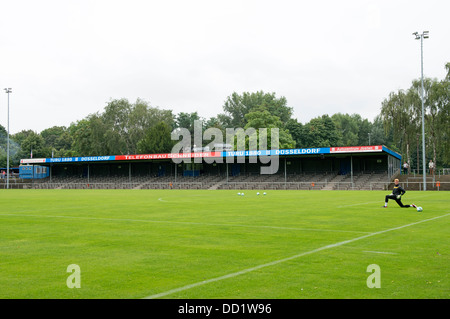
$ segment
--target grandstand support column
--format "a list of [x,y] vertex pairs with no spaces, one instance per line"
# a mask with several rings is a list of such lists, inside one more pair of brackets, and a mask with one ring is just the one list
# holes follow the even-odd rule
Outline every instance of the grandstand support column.
[[87,173],[87,184],[90,184],[90,166],[88,162]]
[[9,108],[10,102],[10,94],[13,90],[10,88],[6,88],[4,89],[7,94],[7,174],[6,178],[7,186],[6,188],[9,189],[10,177],[10,126],[9,122],[10,114],[9,115],[10,106]]
[[285,156],[284,167],[284,173],[285,187],[285,191],[287,188],[287,165],[286,158]]
[[390,162],[390,158],[388,154],[386,157],[388,164],[387,170],[388,172],[388,180],[390,181],[392,176],[391,175]]
[[351,162],[350,160],[351,168],[351,182],[352,190],[354,186],[353,171],[353,157],[351,154]]
[[[131,184],[131,161],[129,164],[129,183]],[[129,186],[131,187],[131,185]]]
[[228,178],[229,180],[228,173],[229,175],[228,170],[228,163],[226,163],[226,180],[228,185]]
[[388,176],[390,181],[393,177],[394,176],[393,165],[392,157],[389,155],[387,155],[388,165]]

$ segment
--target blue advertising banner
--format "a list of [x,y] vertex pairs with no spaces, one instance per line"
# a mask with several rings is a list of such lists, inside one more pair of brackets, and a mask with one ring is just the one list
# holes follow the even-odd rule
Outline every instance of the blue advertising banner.
[[265,156],[288,155],[305,155],[326,154],[330,154],[330,148],[328,147],[326,148],[313,148],[291,149],[267,150],[243,151],[226,151],[222,152],[222,157],[248,156]]
[[82,162],[86,162],[107,161],[112,161],[116,160],[114,155],[112,156],[97,156],[77,157],[56,158],[47,158],[45,159],[45,163],[63,163],[68,162],[66,163]]

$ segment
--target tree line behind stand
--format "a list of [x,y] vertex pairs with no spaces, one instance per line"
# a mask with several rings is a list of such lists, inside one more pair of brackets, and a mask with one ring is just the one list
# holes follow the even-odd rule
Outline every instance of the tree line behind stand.
[[[223,112],[211,118],[203,118],[196,112],[174,114],[172,110],[152,106],[149,102],[139,99],[133,103],[124,98],[110,100],[102,112],[98,112],[72,123],[69,127],[61,126],[50,127],[38,133],[31,130],[24,130],[10,136],[10,167],[18,166],[21,158],[56,157],[158,153],[169,153],[176,142],[171,139],[171,132],[178,128],[187,128],[193,137],[195,119],[203,122],[202,130],[212,127],[220,129],[225,139],[225,128],[279,128],[279,148],[296,148],[369,145],[385,145],[391,149],[400,153],[413,169],[418,167],[417,159],[421,160],[421,80],[413,80],[410,88],[391,93],[381,103],[380,112],[373,121],[363,118],[358,114],[325,114],[312,119],[304,124],[293,116],[293,107],[289,105],[285,96],[277,97],[275,93],[253,92],[233,93],[227,97],[222,107]],[[447,75],[443,80],[424,78],[424,87],[426,143],[427,160],[431,159],[440,167],[450,167],[450,63],[446,64]],[[5,128],[0,124],[0,167],[6,167],[6,157],[7,133]],[[212,141],[204,140],[204,146]]]

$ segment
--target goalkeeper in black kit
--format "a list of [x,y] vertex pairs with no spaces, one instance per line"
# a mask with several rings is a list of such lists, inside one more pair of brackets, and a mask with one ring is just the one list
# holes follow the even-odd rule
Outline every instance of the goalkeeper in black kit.
[[394,183],[394,187],[392,193],[388,195],[386,195],[384,208],[387,208],[389,198],[395,200],[400,207],[405,208],[414,207],[414,208],[418,207],[414,204],[408,205],[404,205],[401,201],[401,196],[405,194],[406,192],[399,184],[399,180],[395,178]]

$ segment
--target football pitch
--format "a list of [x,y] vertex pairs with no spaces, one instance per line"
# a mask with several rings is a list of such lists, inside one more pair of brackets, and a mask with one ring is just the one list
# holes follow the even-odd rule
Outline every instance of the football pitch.
[[208,190],[1,190],[0,195],[0,299],[67,298],[102,298],[227,299],[382,298],[450,298],[450,192],[407,192],[402,199],[404,204],[415,204],[425,209],[420,213],[413,208],[401,208],[392,200],[387,209],[382,208],[387,191],[269,191],[243,190],[245,191]]

